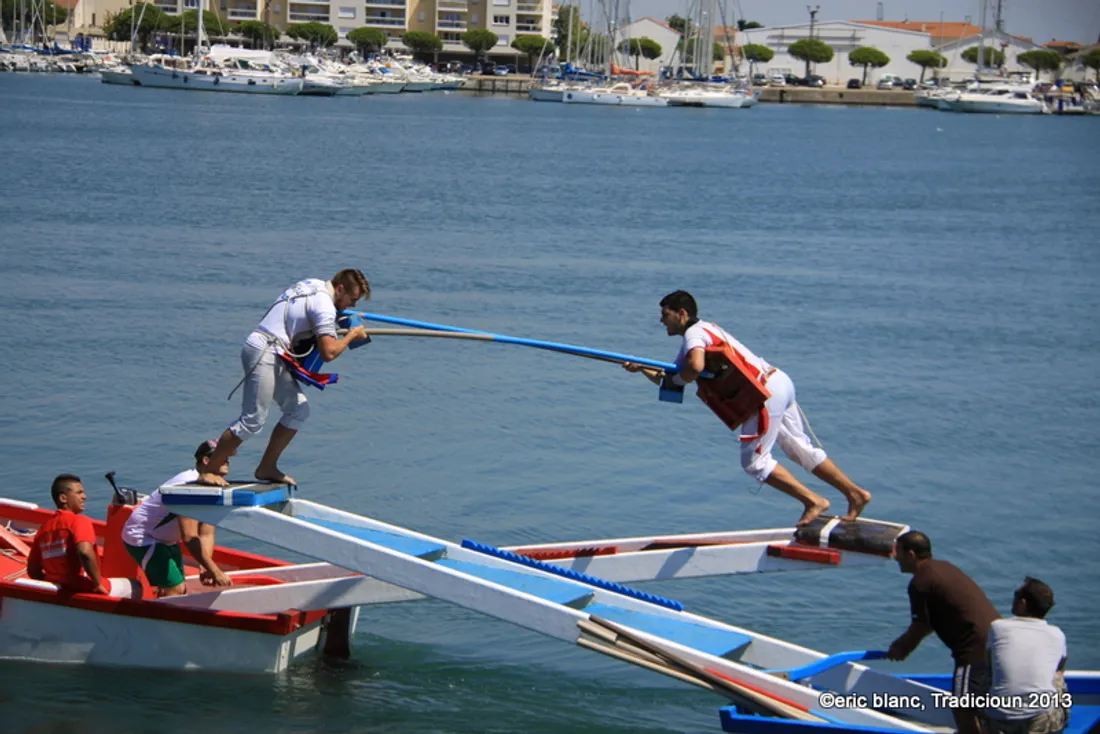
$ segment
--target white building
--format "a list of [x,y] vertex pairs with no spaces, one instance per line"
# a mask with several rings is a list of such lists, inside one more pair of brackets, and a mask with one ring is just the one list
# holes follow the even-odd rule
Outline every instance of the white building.
[[[1026,39],[1002,32],[990,30],[983,35],[973,35],[939,46],[936,50],[948,60],[947,66],[939,72],[940,76],[955,80],[972,79],[978,70],[976,65],[963,59],[962,54],[965,50],[983,43],[988,47],[1003,51],[1005,56],[1003,72],[1007,74],[1019,73],[1034,74],[1034,70],[1021,64],[1016,60],[1019,54],[1032,50],[1048,50],[1043,46]],[[987,71],[994,72],[999,70],[991,68]]]
[[[657,73],[661,67],[670,65],[681,37],[680,33],[665,23],[648,16],[619,27],[620,38],[650,38],[661,46],[662,52],[660,58],[653,60],[648,60],[641,56],[638,60],[638,68],[642,71]],[[634,69],[634,59],[631,57],[622,59],[624,65]]]
[[[847,53],[862,46],[873,47],[885,53],[891,62],[882,68],[868,70],[867,82],[872,85],[881,75],[889,73],[906,78],[919,78],[921,68],[905,58],[914,50],[931,48],[931,36],[927,33],[868,25],[851,21],[836,20],[814,23],[813,37],[826,43],[834,50],[834,57],[829,63],[811,64],[811,72],[823,76],[828,84],[844,84],[849,78],[862,78],[863,68],[851,66]],[[739,32],[736,39],[737,45],[758,44],[772,49],[776,56],[767,64],[756,64],[755,73],[789,73],[802,77],[805,73],[805,62],[791,56],[788,52],[789,46],[796,41],[810,38],[810,24],[759,28]],[[741,68],[742,73],[747,73],[747,68]]]

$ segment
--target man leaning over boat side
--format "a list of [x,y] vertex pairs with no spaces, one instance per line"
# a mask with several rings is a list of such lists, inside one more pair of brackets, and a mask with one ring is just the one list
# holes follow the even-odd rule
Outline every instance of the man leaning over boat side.
[[[158,598],[177,596],[186,594],[186,577],[180,543],[184,544],[201,568],[200,580],[204,585],[218,587],[232,586],[232,582],[217,565],[213,559],[215,540],[215,527],[191,518],[180,517],[171,512],[157,488],[132,511],[121,533],[126,550],[143,570],[151,585],[156,587]],[[201,472],[209,471],[209,461],[216,448],[216,442],[212,440],[201,443],[194,453],[195,467],[173,476],[163,485],[176,485],[196,482]],[[227,474],[229,463],[228,458],[219,471]]]
[[[900,535],[895,542],[895,559],[902,573],[914,575],[908,586],[911,614],[910,626],[888,648],[886,659],[898,661],[905,660],[929,633],[934,632],[951,652],[955,664],[951,694],[963,704],[973,702],[967,697],[984,697],[990,690],[990,673],[986,660],[986,642],[990,624],[1001,617],[981,588],[966,574],[951,563],[933,558],[930,540],[924,533],[913,530]],[[959,734],[986,734],[985,712],[981,707],[959,705],[951,708]]]
[[[763,407],[768,419],[762,428],[759,415],[748,419],[740,428],[740,455],[742,469],[758,482],[767,484],[799,500],[805,507],[797,525],[806,525],[827,510],[830,504],[826,499],[813,492],[773,458],[772,451],[777,442],[786,455],[812,474],[840,491],[848,501],[847,513],[842,520],[855,520],[870,501],[871,494],[850,480],[822,449],[813,445],[805,433],[793,383],[788,375],[756,355],[716,324],[700,320],[695,299],[688,292],[680,290],[669,294],[660,301],[660,320],[669,336],[681,336],[683,341],[675,360],[678,371],[672,378],[674,384],[681,386],[696,380],[705,369],[705,350],[722,340],[758,374],[758,380],[772,394]],[[654,384],[661,384],[661,371],[634,363],[625,363],[624,368],[631,373],[642,372]]]
[[241,414],[237,420],[226,429],[218,440],[218,447],[198,481],[219,486],[229,486],[219,468],[245,440],[260,433],[266,422],[272,402],[279,404],[282,416],[273,430],[264,454],[254,473],[257,480],[295,484],[295,480],[281,471],[278,466],[279,459],[309,415],[307,399],[299,384],[301,367],[294,357],[303,342],[311,339],[325,363],[334,360],[355,342],[367,339],[365,327],[355,326],[342,337],[337,335],[336,320],[340,311],[353,307],[361,298],[370,299],[370,287],[361,270],[346,269],[340,271],[329,281],[310,279],[300,281],[282,293],[266,312],[257,326],[246,339],[240,355],[244,372]]
[[1054,594],[1048,585],[1037,579],[1027,577],[1022,585],[1015,590],[1011,610],[1014,617],[992,621],[987,637],[987,651],[992,680],[990,706],[987,710],[991,734],[1056,734],[1066,728],[1069,699],[1064,676],[1068,656],[1065,635],[1058,627],[1048,623],[1044,618],[1054,605]]
[[72,474],[61,474],[54,479],[51,488],[51,495],[57,509],[56,513],[40,526],[33,540],[27,563],[27,573],[30,578],[54,583],[64,591],[109,595],[109,582],[103,578],[100,571],[96,535],[91,519],[85,515],[86,493],[80,478]]

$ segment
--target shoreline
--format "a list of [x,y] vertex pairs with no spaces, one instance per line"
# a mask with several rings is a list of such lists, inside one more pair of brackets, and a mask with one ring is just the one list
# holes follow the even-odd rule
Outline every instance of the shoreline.
[[[904,90],[882,90],[867,88],[855,90],[834,86],[828,86],[821,88],[785,87],[773,87],[753,88],[759,95],[759,103],[790,104],[815,104],[908,107],[918,107],[915,92]],[[462,86],[455,91],[481,95],[496,94],[526,95],[534,83],[530,77],[520,75],[468,77]]]

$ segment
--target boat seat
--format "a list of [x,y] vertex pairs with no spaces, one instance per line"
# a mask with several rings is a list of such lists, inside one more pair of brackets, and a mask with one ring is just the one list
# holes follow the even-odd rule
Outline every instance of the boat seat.
[[296,519],[331,530],[336,531],[348,536],[369,542],[408,555],[420,558],[443,555],[446,547],[442,544],[411,537],[369,528],[309,517],[295,516]]
[[706,653],[721,657],[746,646],[753,640],[751,636],[733,631],[703,626],[689,621],[628,610],[619,607],[598,603],[585,607],[582,611],[646,632]]
[[488,566],[468,561],[449,559],[442,559],[435,563],[442,566],[559,604],[570,606],[590,600],[594,592],[591,587],[561,579],[548,578],[513,570]]

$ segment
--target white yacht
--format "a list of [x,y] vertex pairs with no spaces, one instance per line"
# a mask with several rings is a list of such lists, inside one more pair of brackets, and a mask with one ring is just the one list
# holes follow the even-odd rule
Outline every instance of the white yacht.
[[566,104],[590,104],[624,106],[653,107],[668,107],[668,100],[662,97],[651,94],[644,90],[636,89],[627,83],[621,82],[606,88],[593,88],[577,90],[568,90],[564,92],[561,101]]
[[1028,87],[1008,85],[998,85],[986,90],[961,92],[954,98],[942,98],[940,103],[945,103],[950,111],[973,113],[1017,114],[1048,114],[1050,110],[1046,103],[1034,96]]
[[131,68],[133,84],[137,86],[205,91],[288,95],[299,94],[303,88],[303,79],[270,72],[239,71],[215,66],[211,63],[194,66],[190,60],[180,57],[164,57],[158,61],[151,59],[149,64],[134,64]]
[[757,102],[757,98],[750,92],[724,85],[705,84],[699,85],[692,84],[671,86],[659,89],[657,94],[667,100],[670,106],[712,107],[733,109],[748,108],[754,106]]

